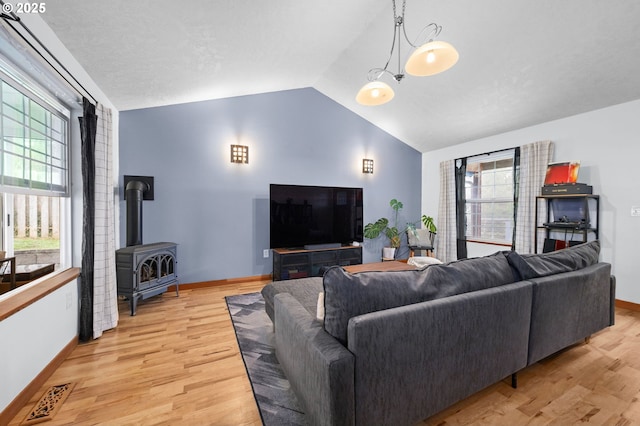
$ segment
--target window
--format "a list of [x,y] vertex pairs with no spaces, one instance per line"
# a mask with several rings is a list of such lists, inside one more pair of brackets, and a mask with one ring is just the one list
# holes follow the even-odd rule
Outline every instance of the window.
[[51,108],[47,108],[44,102],[39,103],[2,79],[0,90],[0,119],[2,131],[2,142],[0,146],[0,185],[14,189],[51,192],[59,194],[67,194],[67,160],[68,118]]
[[[42,94],[41,89],[16,76],[15,70],[3,68],[4,63],[0,62],[0,215],[2,250],[9,256],[15,256],[17,265],[54,264],[57,268],[65,261],[67,254],[60,253],[69,201],[69,125],[70,113],[67,108]],[[8,289],[0,286],[0,294]]]
[[467,158],[464,187],[465,187],[465,236],[467,240],[511,245],[513,240],[514,220],[514,164],[515,150],[511,149]]
[[29,259],[21,259],[23,264],[60,263],[59,256],[61,228],[60,212],[61,197],[57,197],[38,195],[12,194],[6,194],[5,206],[13,206],[13,220],[7,228],[13,233],[14,255],[25,257],[29,255]]

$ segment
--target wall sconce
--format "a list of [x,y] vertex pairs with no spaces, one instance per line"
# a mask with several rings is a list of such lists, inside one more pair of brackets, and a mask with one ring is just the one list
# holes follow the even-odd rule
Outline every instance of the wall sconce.
[[249,150],[249,146],[239,145],[231,145],[231,149],[230,153],[231,157],[231,162],[233,163],[248,164]]
[[374,160],[372,159],[363,159],[363,165],[362,172],[366,174],[373,174]]

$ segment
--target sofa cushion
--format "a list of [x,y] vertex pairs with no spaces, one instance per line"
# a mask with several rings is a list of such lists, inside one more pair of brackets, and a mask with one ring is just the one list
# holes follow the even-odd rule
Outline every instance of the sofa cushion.
[[318,295],[322,290],[322,277],[311,277],[282,281],[276,281],[269,284],[264,287],[261,292],[265,301],[265,310],[273,323],[274,319],[274,299],[276,294],[283,293],[289,293],[301,303],[301,305],[315,317],[317,307]]
[[325,312],[324,323],[325,330],[346,345],[349,318],[367,313],[483,289],[502,285],[514,282],[514,276],[504,254],[499,252],[490,256],[461,260],[439,265],[432,265],[420,270],[402,271],[348,273],[339,267],[332,267],[324,274],[323,283],[325,296],[324,305]]
[[521,280],[543,277],[565,272],[575,271],[597,263],[600,250],[600,242],[597,240],[590,242],[551,252],[540,254],[519,254],[515,252],[507,252],[506,255],[509,263],[519,275]]
[[612,324],[611,314],[615,309],[615,293],[612,293],[611,264],[602,262],[576,271],[532,279],[534,286],[534,302],[532,308],[528,355],[528,366]]

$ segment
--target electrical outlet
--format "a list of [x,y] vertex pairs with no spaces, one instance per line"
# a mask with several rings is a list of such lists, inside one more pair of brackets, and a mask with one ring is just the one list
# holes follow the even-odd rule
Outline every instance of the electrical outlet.
[[263,252],[263,258],[269,258],[270,252],[269,254],[270,250],[268,249],[264,249]]
[[631,216],[640,216],[640,207],[638,206],[632,206],[631,209]]

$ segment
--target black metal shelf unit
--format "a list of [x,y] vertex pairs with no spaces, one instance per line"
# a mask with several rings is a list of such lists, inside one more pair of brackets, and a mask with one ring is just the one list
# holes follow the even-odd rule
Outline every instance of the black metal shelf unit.
[[[563,240],[568,244],[586,242],[592,239],[599,239],[599,195],[587,194],[573,194],[569,195],[542,195],[536,197],[535,216],[535,232],[534,243],[536,254],[540,248],[538,243],[540,235],[543,235],[544,243],[554,239]],[[580,221],[567,220],[553,211],[552,205],[560,207],[568,205],[581,209],[583,217]],[[545,243],[542,252],[552,251]],[[541,213],[542,206],[546,207],[546,213]]]

